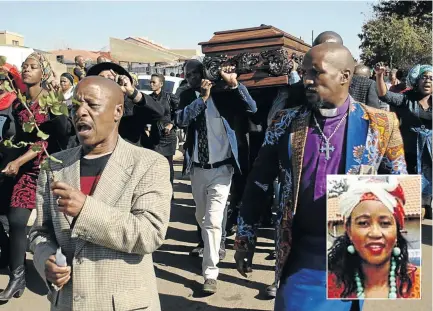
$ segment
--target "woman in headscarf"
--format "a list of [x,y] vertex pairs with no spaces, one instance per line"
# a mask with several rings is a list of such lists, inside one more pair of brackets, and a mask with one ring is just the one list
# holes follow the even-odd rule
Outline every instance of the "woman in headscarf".
[[[0,300],[8,300],[14,297],[19,298],[26,288],[24,267],[27,244],[26,228],[31,212],[35,208],[36,192],[36,185],[40,169],[40,165],[45,158],[45,153],[33,151],[30,146],[22,149],[18,157],[10,161],[2,171],[6,176],[14,177],[14,184],[7,215],[9,223],[9,246],[10,254],[9,258],[10,280],[5,290],[0,293]],[[35,52],[28,56],[22,66],[22,79],[27,88],[25,95],[27,99],[27,106],[34,116],[34,120],[43,132],[50,135],[48,140],[41,140],[36,134],[36,130],[30,133],[24,132],[23,125],[31,119],[31,115],[22,103],[17,99],[13,105],[16,132],[13,141],[16,145],[20,141],[33,143],[45,147],[50,154],[58,152],[67,141],[67,133],[69,124],[65,116],[56,117],[49,114],[42,113],[39,104],[39,100],[43,95],[47,94],[48,80],[52,74],[51,66],[43,54]]]
[[[13,104],[17,97],[15,92],[9,90],[7,86],[9,84],[9,88],[15,87],[15,89],[26,90],[21,80],[21,76],[17,68],[7,63],[0,67],[0,171],[4,169],[11,159],[15,159],[19,155],[16,149],[7,148],[2,142],[7,139],[15,135],[16,131],[15,126],[15,122],[13,114]],[[11,194],[13,186],[13,180],[5,175],[0,174],[0,214],[3,215],[7,213],[7,209],[1,207],[9,206]],[[1,252],[0,263],[0,268],[3,268],[7,267],[9,260],[9,239],[1,222],[0,223],[0,248]],[[11,81],[13,85],[10,85]]]
[[328,298],[346,298],[350,299],[379,298],[420,298],[420,270],[409,262],[407,242],[400,232],[404,225],[404,209],[405,199],[404,192],[396,177],[391,176],[387,182],[368,181],[358,181],[351,185],[346,193],[340,197],[340,211],[345,221],[345,233],[335,240],[328,255]]
[[423,206],[426,210],[426,217],[431,219],[432,187],[432,89],[433,71],[431,65],[415,65],[409,72],[407,79],[407,85],[413,89],[402,94],[398,94],[387,91],[384,79],[385,68],[382,63],[375,66],[378,93],[380,100],[396,108],[394,109],[401,121],[400,127],[403,140],[408,174],[422,174]]
[[74,78],[70,73],[66,72],[61,75],[60,80],[60,88],[69,110],[71,106],[72,108],[72,99],[74,91]]

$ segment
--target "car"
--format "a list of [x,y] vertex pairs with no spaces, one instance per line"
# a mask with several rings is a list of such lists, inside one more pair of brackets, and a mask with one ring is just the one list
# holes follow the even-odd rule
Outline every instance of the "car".
[[[163,86],[163,90],[169,93],[175,94],[177,89],[180,85],[180,83],[184,80],[181,78],[177,77],[165,76],[165,82]],[[148,95],[152,93],[150,86],[151,75],[138,75],[138,90]]]

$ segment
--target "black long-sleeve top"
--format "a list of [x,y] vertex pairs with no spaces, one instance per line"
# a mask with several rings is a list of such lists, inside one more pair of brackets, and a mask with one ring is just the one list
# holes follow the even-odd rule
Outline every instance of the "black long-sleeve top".
[[121,137],[133,144],[140,146],[142,146],[141,141],[145,130],[146,124],[150,124],[160,119],[164,116],[164,108],[150,96],[142,93],[142,98],[140,102],[134,103],[132,100],[125,96],[125,104],[124,114],[119,125],[119,133]]

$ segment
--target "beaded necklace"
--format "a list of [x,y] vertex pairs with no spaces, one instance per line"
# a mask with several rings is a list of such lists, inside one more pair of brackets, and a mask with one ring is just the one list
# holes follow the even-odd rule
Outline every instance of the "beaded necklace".
[[[396,276],[395,272],[396,268],[396,262],[394,258],[391,258],[391,265],[389,277],[389,283],[390,289],[388,294],[388,298],[393,299],[397,298],[397,293]],[[355,278],[357,289],[357,297],[363,299],[361,298],[365,298],[364,288],[360,277],[358,272],[355,272]]]

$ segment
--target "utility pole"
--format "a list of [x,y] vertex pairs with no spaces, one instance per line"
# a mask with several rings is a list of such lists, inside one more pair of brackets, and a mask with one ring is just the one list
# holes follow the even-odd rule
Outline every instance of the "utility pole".
[[314,37],[314,30],[312,30],[311,39],[311,45],[313,45]]

